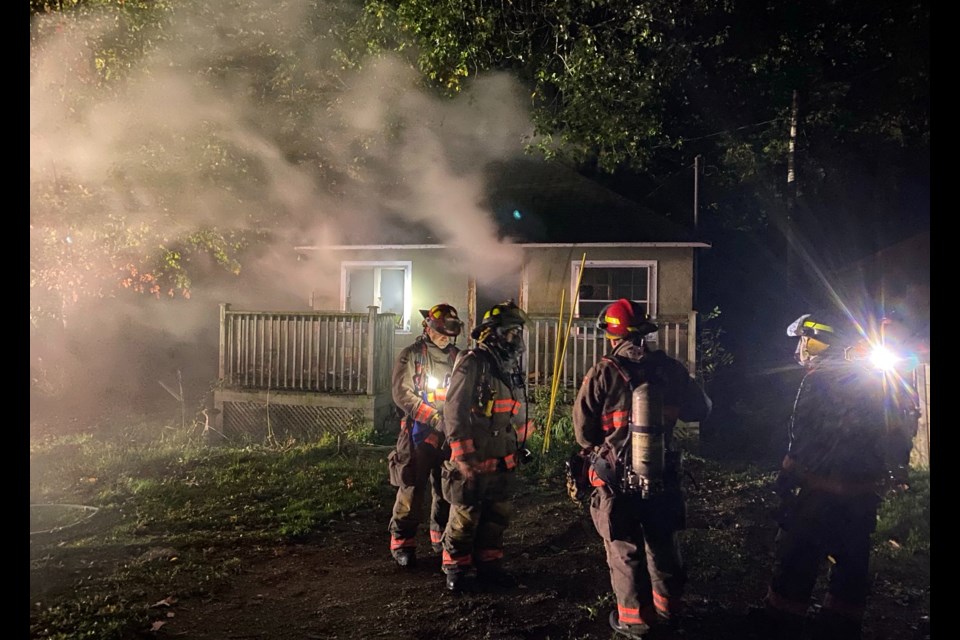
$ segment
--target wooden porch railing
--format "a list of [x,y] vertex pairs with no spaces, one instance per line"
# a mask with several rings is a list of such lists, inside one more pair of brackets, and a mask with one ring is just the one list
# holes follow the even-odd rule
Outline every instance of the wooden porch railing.
[[243,311],[233,310],[225,303],[220,305],[220,333],[219,378],[224,388],[307,391],[372,395],[389,389],[393,362],[394,314],[380,314],[377,307],[369,307],[369,313]]
[[[596,327],[596,320],[592,318],[580,318],[573,321],[560,374],[560,389],[578,389],[584,375],[597,360],[610,351],[608,342]],[[523,358],[528,378],[528,391],[551,384],[558,340],[557,317],[531,315],[529,324],[525,329],[526,350]],[[696,313],[691,313],[685,318],[664,317],[655,320],[659,326],[655,346],[685,364],[691,373],[696,372],[696,351],[695,347]],[[563,329],[558,336],[563,338]]]
[[[389,390],[391,373],[394,363],[394,314],[381,314],[372,306],[368,313],[244,311],[230,309],[230,304],[221,304],[219,378],[224,388],[314,391],[327,393],[372,394]],[[594,318],[573,320],[560,373],[560,389],[577,389],[588,368],[609,351],[609,343],[596,328]],[[557,317],[531,315],[525,334],[524,362],[527,373],[528,391],[551,384],[558,340]],[[687,365],[688,371],[695,372],[695,313],[685,318],[658,318],[656,346]]]

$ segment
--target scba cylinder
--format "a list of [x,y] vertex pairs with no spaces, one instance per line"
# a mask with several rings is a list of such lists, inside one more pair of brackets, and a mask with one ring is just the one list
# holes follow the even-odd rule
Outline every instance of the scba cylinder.
[[662,396],[659,390],[648,383],[644,383],[637,386],[632,395],[630,430],[631,438],[631,468],[643,487],[648,489],[662,482],[665,463],[665,450],[663,420],[662,415],[663,409]]

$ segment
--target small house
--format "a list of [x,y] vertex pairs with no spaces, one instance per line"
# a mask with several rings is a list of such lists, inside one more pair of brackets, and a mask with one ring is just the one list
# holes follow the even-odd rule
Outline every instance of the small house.
[[[648,338],[696,371],[696,314],[694,310],[696,252],[710,247],[685,226],[676,224],[571,171],[550,163],[525,159],[490,167],[483,206],[492,216],[500,243],[488,249],[473,246],[472,256],[436,240],[428,224],[407,228],[403,238],[384,237],[384,229],[358,229],[349,243],[292,247],[307,270],[316,263],[318,287],[303,293],[311,311],[286,312],[241,311],[224,304],[221,314],[220,381],[215,397],[219,428],[235,432],[262,432],[264,424],[306,436],[370,422],[381,428],[396,419],[390,391],[390,373],[397,354],[422,332],[420,311],[442,301],[456,306],[467,327],[458,344],[467,347],[469,331],[491,305],[511,297],[532,317],[525,333],[524,365],[530,394],[559,376],[561,389],[574,392],[586,371],[608,348],[595,326],[597,314],[608,302],[625,297],[642,303],[661,328]],[[559,371],[553,371],[561,349],[565,349]]]

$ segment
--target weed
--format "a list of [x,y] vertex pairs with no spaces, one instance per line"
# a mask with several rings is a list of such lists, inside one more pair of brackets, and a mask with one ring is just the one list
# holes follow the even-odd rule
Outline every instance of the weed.
[[545,447],[546,427],[549,415],[549,390],[541,387],[536,390],[529,406],[530,416],[537,428],[524,445],[534,454],[533,463],[523,468],[524,472],[541,480],[558,479],[562,480],[566,461],[577,447],[572,422],[572,405],[559,399],[554,408],[550,430],[549,448]]
[[[385,448],[369,445],[370,429],[359,421],[344,434],[323,437],[320,442],[272,446],[260,445],[205,447],[181,428],[168,429],[167,421],[144,420],[100,425],[94,433],[42,440],[31,444],[31,499],[36,502],[90,506],[96,514],[79,525],[31,537],[31,638],[50,640],[118,639],[143,636],[157,616],[151,605],[168,596],[206,596],[228,586],[242,569],[241,560],[251,548],[284,543],[315,534],[332,521],[365,509],[383,509],[392,502],[393,491],[386,481]],[[722,465],[690,453],[687,459],[701,486],[690,491],[702,523],[683,532],[694,584],[702,584],[730,576],[739,581],[749,579],[749,568],[759,561],[744,538],[751,528],[738,509],[750,510],[758,518],[774,472],[748,463]],[[913,472],[908,492],[888,497],[881,508],[875,540],[888,577],[896,572],[926,575],[929,549],[929,472]],[[575,448],[569,403],[555,406],[549,451],[542,449],[547,400],[543,397],[530,410],[540,429],[527,443],[535,458],[520,473],[542,483],[562,478],[562,464]],[[614,596],[609,593],[580,606],[591,620],[602,619]],[[34,584],[33,576],[40,573],[53,584]],[[81,574],[66,563],[77,558]],[[109,558],[96,563],[84,561],[88,558]]]
[[928,470],[911,470],[908,480],[908,490],[891,494],[881,503],[878,513],[878,521],[873,540],[879,553],[895,557],[899,555],[912,555],[918,553],[930,553],[930,479]]
[[586,613],[588,619],[592,621],[602,617],[605,610],[614,604],[614,598],[612,593],[608,592],[603,595],[598,597],[592,604],[579,605]]
[[[210,558],[207,551],[245,545],[278,542],[309,535],[333,519],[360,509],[378,507],[388,500],[383,453],[352,439],[366,438],[367,430],[358,428],[333,440],[286,446],[203,447],[178,428],[179,437],[172,438],[162,424],[112,426],[101,433],[42,441],[31,446],[31,496],[34,502],[88,504],[98,509],[100,528],[80,539],[48,539],[48,544],[102,553],[116,547],[161,546],[176,550],[176,557],[164,562],[122,562],[112,573],[87,579],[82,585],[66,587],[71,595],[31,608],[31,636],[60,640],[88,638],[106,639],[126,637],[130,628],[148,628],[146,594],[135,595],[134,585],[148,585],[158,593],[204,593],[222,584],[238,569],[236,557]],[[31,550],[40,565],[53,561],[39,539]],[[351,456],[336,455],[349,449]]]

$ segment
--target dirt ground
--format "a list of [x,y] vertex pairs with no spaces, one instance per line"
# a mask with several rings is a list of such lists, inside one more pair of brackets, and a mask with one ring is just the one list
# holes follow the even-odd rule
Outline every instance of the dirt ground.
[[[506,538],[506,559],[521,585],[501,591],[476,591],[455,595],[445,591],[439,556],[431,551],[425,535],[420,541],[418,567],[403,571],[394,564],[387,549],[388,508],[356,513],[308,541],[278,547],[233,550],[242,560],[242,569],[229,588],[198,598],[174,598],[156,610],[157,629],[139,637],[209,640],[325,640],[390,638],[394,640],[466,639],[517,640],[613,639],[606,617],[614,605],[601,543],[586,512],[568,499],[561,486],[523,488],[515,500],[516,514]],[[763,640],[748,627],[745,611],[763,595],[769,570],[775,530],[767,514],[768,500],[760,489],[746,482],[741,486],[701,475],[696,486],[689,489],[688,528],[682,535],[690,576],[683,629],[676,637],[691,640]],[[865,622],[864,640],[915,640],[921,616],[929,615],[929,568],[922,560],[918,571],[876,570],[875,587]]]

